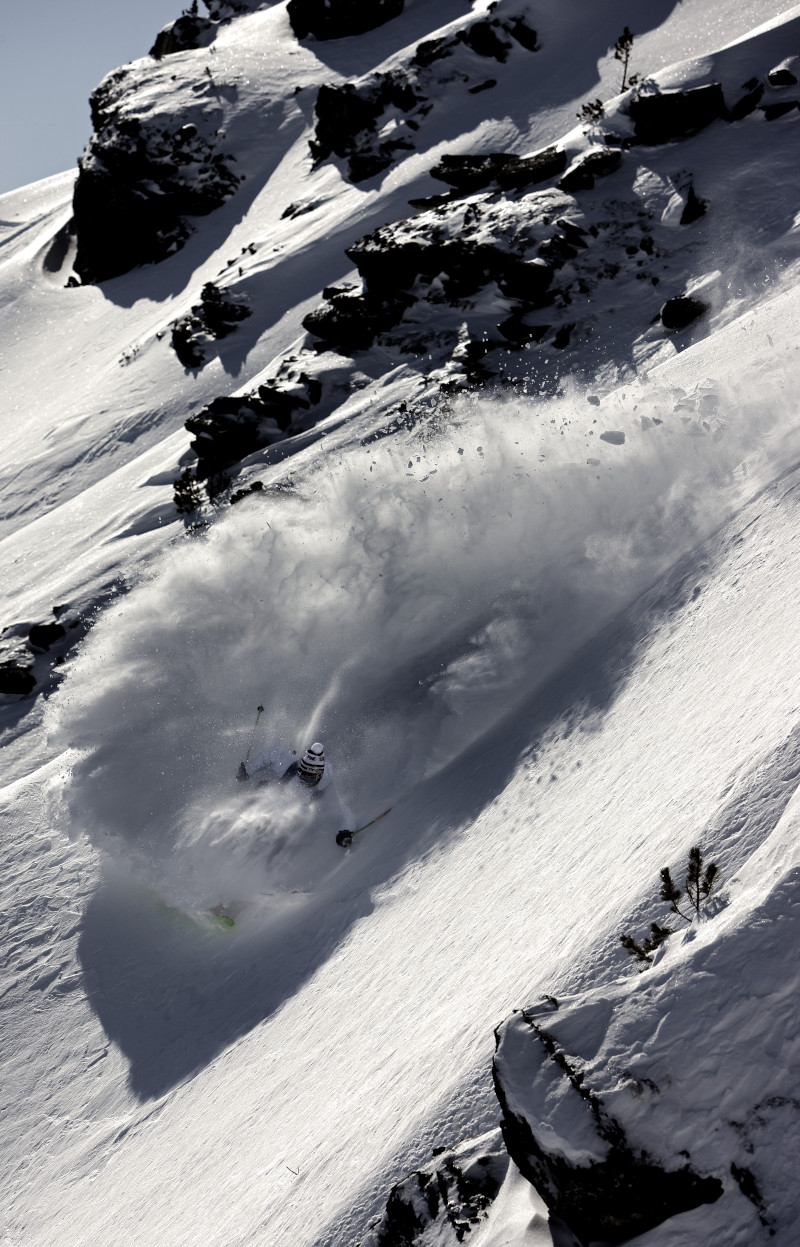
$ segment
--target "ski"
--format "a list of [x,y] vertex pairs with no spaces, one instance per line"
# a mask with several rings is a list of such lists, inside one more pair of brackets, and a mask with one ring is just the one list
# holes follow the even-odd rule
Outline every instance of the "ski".
[[389,807],[366,824],[354,830],[340,830],[336,836],[336,843],[342,847],[347,848],[352,844],[354,837],[381,820],[390,812],[393,807]]

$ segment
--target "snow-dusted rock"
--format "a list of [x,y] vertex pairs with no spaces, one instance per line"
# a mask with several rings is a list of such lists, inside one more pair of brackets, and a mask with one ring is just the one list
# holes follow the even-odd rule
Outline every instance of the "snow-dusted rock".
[[251,309],[244,298],[227,290],[223,291],[214,283],[209,282],[203,287],[199,303],[192,306],[190,313],[176,321],[172,329],[171,341],[180,361],[188,368],[199,368],[206,362],[208,346],[217,340],[226,337],[234,331],[237,324],[251,315]]
[[479,93],[497,85],[497,78],[486,78],[486,60],[504,65],[511,55],[524,57],[538,49],[537,36],[509,0],[492,5],[492,17],[468,18],[456,29],[421,43],[401,60],[340,85],[322,85],[315,104],[316,127],[310,149],[317,163],[326,159],[333,153],[346,160],[350,179],[357,183],[377,174],[416,147],[418,134],[422,144],[429,123],[453,98],[456,91]]
[[[796,796],[772,832],[701,921],[660,947],[651,970],[559,1002],[550,997],[513,1015],[498,1029],[494,1079],[504,1112],[503,1132],[510,1155],[551,1208],[583,1241],[622,1241],[681,1213],[685,1242],[708,1241],[716,1226],[737,1224],[737,1241],[760,1241],[775,1233],[789,1243],[798,1212],[784,1174],[800,1161],[800,1105],[791,1090],[800,1074],[800,1053],[793,1018],[798,974],[794,932],[800,917],[800,884],[795,847],[800,807]],[[775,1167],[773,1149],[778,1141],[786,1162]],[[719,1210],[688,1214],[720,1199]]]
[[[94,132],[80,160],[73,205],[77,252],[73,267],[84,283],[102,282],[140,265],[159,261],[182,247],[194,228],[188,218],[206,215],[232,195],[240,182],[229,155],[220,150],[213,114],[199,101],[178,111],[171,103],[145,113],[139,94],[148,84],[125,67],[107,76],[90,98]],[[209,79],[197,83],[199,93],[212,85]]]
[[[569,1226],[583,1244],[598,1240],[611,1243],[622,1242],[659,1224],[668,1218],[719,1198],[724,1190],[719,1180],[698,1175],[676,1155],[671,1165],[646,1152],[605,1109],[603,1101],[586,1079],[584,1070],[557,1044],[548,1025],[550,1012],[558,1003],[547,999],[539,1006],[516,1013],[499,1030],[494,1069],[496,1090],[503,1110],[503,1134],[510,1156],[549,1206],[551,1213]],[[607,1002],[604,998],[594,1011],[602,1015]]]
[[320,40],[335,39],[366,33],[403,13],[404,0],[289,0],[287,11],[293,29],[298,38],[303,39],[311,35]]
[[440,1148],[430,1163],[396,1184],[391,1191],[382,1217],[373,1225],[358,1247],[418,1247],[435,1242],[440,1247],[452,1247],[467,1240],[474,1229],[481,1223],[502,1185],[509,1167],[509,1157],[504,1148],[500,1130],[494,1129],[476,1139],[469,1140],[452,1149]]
[[628,103],[628,112],[633,122],[636,139],[647,145],[662,144],[697,132],[723,116],[725,112],[725,101],[720,83],[710,83],[683,91],[640,92]]
[[185,12],[178,18],[164,27],[158,34],[150,51],[150,55],[157,59],[183,51],[207,46],[215,39],[218,27],[217,23],[196,13]]

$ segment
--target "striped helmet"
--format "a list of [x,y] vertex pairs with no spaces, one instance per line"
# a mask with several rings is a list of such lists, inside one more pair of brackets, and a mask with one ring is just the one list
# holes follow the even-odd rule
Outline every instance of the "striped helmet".
[[320,782],[323,775],[325,764],[323,745],[319,742],[314,742],[306,751],[298,767],[298,777],[309,786],[313,786]]

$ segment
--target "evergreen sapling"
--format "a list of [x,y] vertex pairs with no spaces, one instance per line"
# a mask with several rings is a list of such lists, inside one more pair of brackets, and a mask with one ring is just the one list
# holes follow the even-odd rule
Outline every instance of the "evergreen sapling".
[[[705,867],[700,847],[694,845],[689,852],[685,885],[685,891],[676,887],[668,867],[663,867],[660,873],[661,885],[659,900],[670,903],[670,911],[690,924],[695,917],[700,915],[702,903],[712,892],[718,873],[718,868],[714,862]],[[653,963],[651,954],[673,932],[673,928],[660,926],[654,922],[650,926],[650,935],[640,944],[630,935],[623,933],[619,938],[624,949],[643,965]],[[679,906],[679,902],[685,896],[687,906],[695,912],[686,914]]]

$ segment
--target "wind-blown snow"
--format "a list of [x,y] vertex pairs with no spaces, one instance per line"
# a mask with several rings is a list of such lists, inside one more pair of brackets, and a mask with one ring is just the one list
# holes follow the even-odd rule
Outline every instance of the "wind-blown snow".
[[792,409],[785,392],[789,376],[778,368],[765,389],[764,378],[702,385],[692,398],[673,388],[637,384],[595,408],[577,391],[561,399],[463,400],[404,436],[344,450],[291,485],[237,508],[194,542],[181,541],[127,598],[104,615],[73,665],[68,694],[53,705],[56,743],[85,752],[73,766],[67,801],[68,827],[107,847],[110,841],[187,901],[212,903],[215,893],[247,900],[259,891],[306,884],[332,868],[335,826],[326,810],[268,791],[238,790],[233,778],[258,703],[265,705],[256,740],[302,750],[314,738],[325,740],[342,794],[355,802],[361,822],[457,757],[679,556],[711,531],[774,466],[769,448]]

